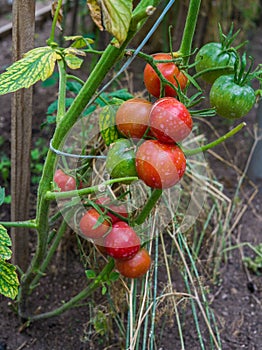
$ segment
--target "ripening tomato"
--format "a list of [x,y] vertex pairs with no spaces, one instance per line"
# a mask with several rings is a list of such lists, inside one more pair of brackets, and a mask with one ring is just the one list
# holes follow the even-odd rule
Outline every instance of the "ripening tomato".
[[218,115],[230,119],[236,119],[240,118],[244,116],[251,110],[254,105],[256,100],[256,96],[254,91],[252,87],[246,84],[240,85],[234,81],[234,75],[225,75],[218,78],[214,83],[210,91],[210,102],[211,106],[215,108]]
[[134,98],[126,101],[121,104],[117,111],[116,116],[116,125],[119,132],[123,135],[129,138],[139,139],[143,137],[148,127],[149,115],[152,105],[150,102],[145,99],[141,98]]
[[64,173],[61,169],[57,169],[54,175],[54,181],[60,189],[62,192],[67,191],[75,190],[76,188],[76,182],[75,178],[71,176]]
[[149,121],[151,134],[157,138],[160,142],[167,143],[174,143],[180,142],[184,139],[190,134],[192,129],[193,123],[191,116],[185,105],[180,102],[175,98],[171,97],[165,97],[161,98],[154,103],[150,113]]
[[149,253],[144,249],[140,249],[131,259],[125,260],[116,260],[115,262],[115,266],[119,273],[124,276],[130,278],[137,278],[143,276],[149,270],[151,263],[151,259]]
[[[113,212],[123,217],[128,217],[127,208],[125,204],[119,201],[116,203],[111,203],[111,199],[108,197],[101,197],[96,200],[96,203],[100,205],[100,204],[111,210],[107,210],[106,215],[109,216],[113,224],[117,222],[117,221],[121,221],[121,218],[120,218],[112,213]],[[104,212],[106,209],[102,207],[101,206],[101,210]]]
[[196,64],[195,68],[198,73],[206,70],[210,69],[210,71],[203,74],[201,78],[205,81],[212,84],[217,78],[223,75],[227,75],[232,73],[234,69],[234,65],[236,61],[236,56],[234,52],[227,47],[223,47],[222,43],[215,42],[211,42],[204,45],[199,51],[196,56],[195,60]]
[[186,168],[186,159],[182,150],[176,144],[165,144],[161,143],[157,140],[146,140],[138,149],[136,155],[136,166],[138,177],[146,183],[149,187],[161,189],[169,188],[175,185],[182,177]]
[[127,223],[122,221],[118,221],[117,223],[113,224],[112,229],[109,233],[105,238],[105,245],[107,254],[112,257],[116,259],[128,259],[132,257],[137,253],[140,248],[140,239],[136,233]]
[[82,232],[85,237],[92,239],[97,239],[103,237],[109,230],[111,226],[109,222],[102,217],[98,211],[93,208],[89,209],[81,219],[79,224],[81,232]]
[[[136,172],[134,147],[131,141],[127,139],[118,139],[110,148],[107,155],[106,164],[106,168],[112,178],[130,177],[137,176]],[[129,183],[128,181],[126,182],[123,181],[123,183]]]
[[[185,88],[188,80],[184,73],[180,71],[176,64],[172,62],[165,63],[158,63],[157,67],[164,77],[171,83],[176,87],[180,86],[181,90]],[[159,98],[161,94],[161,83],[159,78],[157,74],[150,64],[146,64],[144,71],[144,81],[146,88],[150,94],[155,97]],[[155,60],[172,60],[173,58],[171,54],[167,53],[160,53],[152,55]],[[177,94],[176,90],[168,85],[166,85],[164,91],[166,96],[175,97]]]

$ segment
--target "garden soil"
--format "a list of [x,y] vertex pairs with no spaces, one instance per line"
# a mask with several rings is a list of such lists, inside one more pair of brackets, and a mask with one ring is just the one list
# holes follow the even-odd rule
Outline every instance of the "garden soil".
[[[222,263],[219,273],[218,281],[214,284],[209,280],[205,280],[204,284],[209,287],[208,299],[216,317],[220,333],[223,350],[262,350],[262,281],[260,276],[245,268],[242,262],[242,255],[254,257],[254,252],[246,246],[230,251],[227,260]],[[103,307],[104,299],[98,292],[92,299],[96,304],[84,304],[80,307],[69,311],[57,317],[34,323],[24,328],[13,310],[14,304],[9,300],[0,295],[0,350],[20,350],[24,349],[39,350],[49,350],[120,349],[121,336],[113,329],[101,338],[97,336],[90,322],[90,308]],[[79,257],[79,252],[72,233],[67,232],[67,242],[62,244],[51,265],[48,277],[43,278],[41,285],[32,296],[31,307],[34,313],[39,313],[61,303],[77,293],[85,285],[84,268]],[[216,177],[224,185],[224,192],[229,198],[233,198],[238,180],[234,166],[242,170],[246,167],[253,141],[253,128],[256,118],[256,108],[245,119],[248,127],[234,138],[219,146],[213,151],[206,154],[207,160]],[[250,195],[254,193],[255,185],[245,178],[240,190],[239,198],[242,202],[243,210],[240,216],[234,219],[239,220],[232,233],[232,244],[236,245],[242,242],[249,242],[254,245],[261,243],[262,231],[262,191],[258,192],[250,201]],[[34,88],[34,110],[33,143],[41,136],[49,139],[51,134],[43,134],[40,127],[45,118],[46,107],[55,99],[55,90],[43,88],[39,82]],[[9,156],[10,142],[10,96],[0,96],[0,103],[1,107],[0,118],[1,137],[6,141],[1,147]],[[173,334],[168,327],[162,329],[162,333],[157,340],[157,349],[168,350],[180,350],[178,334]],[[184,331],[186,350],[201,350],[193,322],[191,319],[185,321]],[[261,61],[262,53],[262,28],[254,30],[250,46],[250,50],[256,59]],[[11,38],[7,37],[0,41],[1,63],[1,71],[11,63]],[[37,29],[36,46],[44,45],[50,23],[45,23]],[[214,117],[212,124],[219,136],[227,132],[232,125]],[[215,134],[208,124],[202,123],[202,128],[208,140],[215,139]],[[8,220],[10,216],[9,209],[6,205],[0,212],[0,220]],[[36,190],[33,186],[31,195],[32,203],[32,216],[34,212]],[[34,252],[34,240],[32,239],[30,249]]]

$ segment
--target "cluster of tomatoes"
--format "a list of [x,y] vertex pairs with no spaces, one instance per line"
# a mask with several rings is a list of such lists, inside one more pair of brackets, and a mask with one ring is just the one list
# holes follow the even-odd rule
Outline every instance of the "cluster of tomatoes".
[[[117,269],[123,276],[131,278],[137,278],[143,275],[149,270],[151,262],[150,256],[147,250],[141,247],[141,242],[139,237],[135,231],[127,222],[122,220],[127,220],[128,214],[126,205],[119,201],[113,203],[109,197],[100,197],[94,203],[95,207],[92,207],[86,211],[80,220],[79,225],[81,234],[86,238],[92,240],[99,250],[105,255],[112,256],[115,260],[115,265]],[[75,178],[65,173],[60,169],[55,171],[54,181],[61,192],[75,190],[77,186]]]
[[[144,71],[144,79],[145,85],[149,93],[158,99],[153,103],[143,98],[134,98],[126,101],[121,104],[116,113],[115,122],[117,128],[122,137],[115,142],[111,147],[108,153],[106,166],[112,178],[127,176],[138,176],[147,185],[152,188],[161,189],[169,188],[175,185],[182,177],[186,168],[186,159],[184,154],[178,144],[182,141],[191,133],[193,122],[190,114],[185,105],[175,98],[177,93],[176,89],[166,85],[164,89],[165,97],[160,98],[161,92],[161,83],[159,77],[150,64],[147,64]],[[178,69],[170,54],[157,54],[152,57],[157,61],[161,62],[156,64],[158,69],[165,79],[173,85],[182,89],[186,86],[187,80],[186,76]],[[162,59],[166,62],[161,63]]]

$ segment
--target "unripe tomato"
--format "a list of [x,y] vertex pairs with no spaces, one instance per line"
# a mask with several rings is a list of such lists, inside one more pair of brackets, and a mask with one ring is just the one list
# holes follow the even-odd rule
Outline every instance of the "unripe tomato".
[[[112,178],[116,178],[127,177],[137,176],[135,164],[135,158],[134,147],[130,140],[126,139],[118,139],[111,147],[108,152],[106,163],[106,168]],[[125,183],[127,182],[122,182]]]
[[106,220],[101,220],[101,216],[99,212],[93,208],[89,209],[81,219],[79,224],[81,232],[82,232],[85,237],[92,239],[97,239],[102,237],[109,231],[110,227],[110,223]]
[[66,174],[60,169],[57,169],[54,175],[54,181],[60,189],[62,192],[67,191],[75,190],[76,188],[76,181],[73,177]]
[[[185,88],[188,80],[188,79],[179,69],[174,62],[168,62],[166,63],[158,63],[157,66],[159,70],[166,79],[175,86],[178,87],[178,82],[182,91]],[[161,94],[161,85],[160,80],[157,74],[150,64],[146,64],[144,71],[144,81],[146,88],[150,94],[155,97],[159,98]],[[168,53],[159,53],[153,55],[154,60],[171,60],[174,58]],[[164,91],[165,91],[165,96],[175,97],[177,94],[176,90],[166,84]]]
[[244,116],[251,110],[254,105],[256,100],[256,96],[254,91],[251,86],[246,84],[242,85],[237,84],[234,80],[234,75],[225,75],[218,78],[214,83],[210,91],[210,102],[211,106],[215,108],[218,115],[230,119],[236,119],[240,118]]
[[149,253],[144,249],[140,249],[131,259],[125,260],[116,260],[115,262],[115,266],[119,273],[124,276],[130,278],[137,278],[143,276],[149,270],[151,263],[151,259]]
[[[109,203],[111,202],[111,199],[108,197],[101,197],[96,200],[97,205],[98,204],[101,204],[105,206],[117,214],[127,218],[128,216],[127,209],[125,204],[119,204],[121,203],[120,201],[116,204]],[[108,210],[106,214],[108,216],[109,216],[113,224],[121,220],[121,219]],[[101,207],[101,209],[104,213],[105,209]]]
[[209,69],[213,69],[209,72],[205,73],[200,77],[205,81],[212,84],[216,79],[222,75],[226,75],[232,73],[234,69],[234,65],[236,61],[236,55],[231,51],[226,48],[224,49],[222,44],[217,42],[211,42],[206,44],[201,48],[197,54],[195,59],[196,65],[196,71],[199,72]]
[[133,98],[122,103],[122,104],[118,109],[116,115],[116,125],[119,132],[123,135],[129,138],[138,138],[138,139],[142,138],[146,131],[148,127],[149,121],[149,115],[152,105],[150,102],[145,99],[141,98]]
[[140,240],[138,236],[134,230],[125,222],[120,221],[112,225],[112,229],[109,233],[105,238],[105,245],[107,254],[112,257],[116,259],[128,259],[132,257],[137,253],[140,248]]
[[164,97],[155,102],[151,110],[149,120],[151,133],[161,142],[166,143],[174,143],[180,142],[184,139],[190,134],[192,129],[193,123],[191,116],[185,105],[180,102],[175,98],[169,97]]
[[136,156],[136,167],[139,178],[145,182],[145,184],[152,188],[163,189],[169,188],[175,185],[182,177],[186,168],[186,159],[182,150],[176,144],[165,144],[161,143],[157,140],[147,140],[139,147]]

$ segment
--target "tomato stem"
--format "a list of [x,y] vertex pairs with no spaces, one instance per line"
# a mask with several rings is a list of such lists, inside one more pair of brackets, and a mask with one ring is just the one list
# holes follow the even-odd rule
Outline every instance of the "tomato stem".
[[60,8],[61,10],[63,0],[58,0],[56,10],[53,19],[52,23],[51,32],[49,39],[47,41],[48,44],[51,45],[54,43],[55,39],[55,31],[57,23],[59,16]]
[[37,228],[36,221],[33,219],[29,220],[21,221],[14,221],[16,222],[10,221],[6,222],[4,221],[0,221],[0,225],[1,225],[7,228],[14,227],[23,227],[30,228],[34,229]]
[[67,78],[65,66],[65,63],[63,59],[59,60],[58,59],[59,77],[59,85],[58,104],[56,122],[58,123],[61,121],[65,114],[66,110],[65,106],[66,92],[66,82]]
[[214,147],[223,142],[234,135],[242,129],[246,124],[247,123],[243,122],[237,126],[227,133],[221,137],[220,137],[214,141],[198,148],[192,149],[183,149],[184,154],[187,156],[189,156],[197,154],[205,151]]
[[140,213],[134,221],[135,224],[137,225],[141,225],[146,219],[149,215],[151,211],[155,206],[162,194],[162,190],[160,189],[154,189],[151,194],[147,202]]

